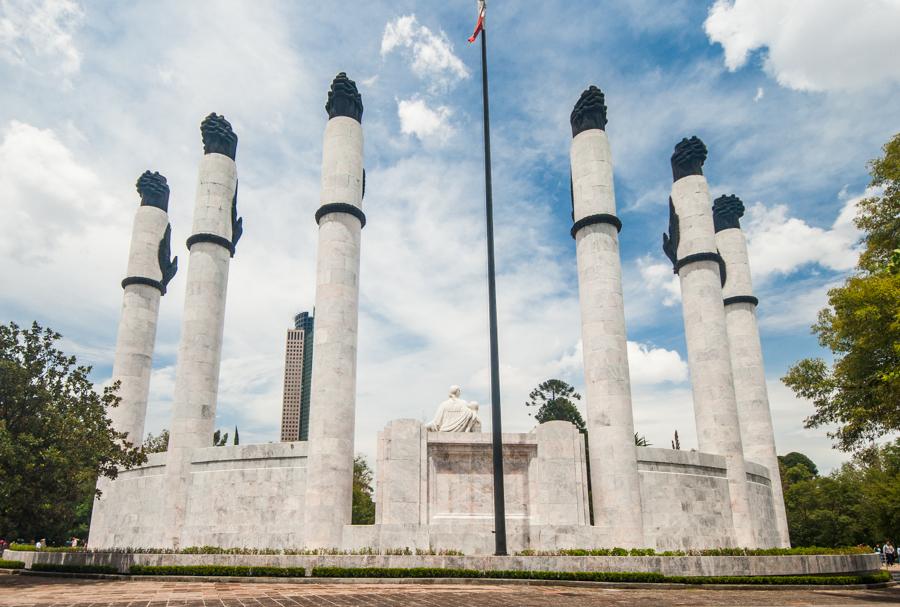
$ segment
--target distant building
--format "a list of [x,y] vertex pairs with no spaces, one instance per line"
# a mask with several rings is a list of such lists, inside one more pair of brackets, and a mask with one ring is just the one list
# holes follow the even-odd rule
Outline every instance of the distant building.
[[311,370],[312,366],[313,346],[314,316],[302,311],[294,317],[294,329],[287,330],[283,398],[283,406],[281,428],[281,441],[284,442],[308,439]]

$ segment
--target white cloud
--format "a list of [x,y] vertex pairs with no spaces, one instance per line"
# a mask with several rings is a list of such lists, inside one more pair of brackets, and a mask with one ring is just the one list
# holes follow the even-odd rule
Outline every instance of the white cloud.
[[33,262],[44,262],[55,259],[67,240],[82,237],[84,232],[115,209],[114,201],[103,189],[101,181],[95,172],[76,159],[76,155],[64,144],[53,130],[40,128],[12,120],[3,131],[0,143],[0,214],[6,218],[0,229],[0,253],[4,259],[29,260]]
[[819,310],[826,306],[828,291],[840,285],[842,281],[823,281],[817,277],[812,279],[774,286],[761,292],[760,300],[765,303],[760,308],[760,328],[774,332],[809,327],[815,322]]
[[860,233],[853,224],[859,199],[875,194],[875,190],[870,189],[860,196],[848,198],[830,229],[825,229],[811,225],[801,219],[789,216],[787,206],[781,204],[768,207],[759,202],[750,206],[742,223],[747,237],[751,267],[755,278],[763,280],[774,274],[788,274],[805,265],[814,264],[835,271],[848,271],[855,265],[859,252],[858,244]]
[[421,140],[445,140],[454,132],[448,121],[453,112],[447,107],[442,105],[432,110],[423,99],[409,99],[397,101],[397,109],[401,124],[401,132],[408,135],[414,135]]
[[669,448],[676,430],[678,433],[682,450],[697,449],[697,444],[692,393],[689,386],[634,385],[632,391],[632,402],[635,430],[647,438],[653,447]]
[[704,26],[709,39],[724,47],[726,67],[733,72],[745,65],[754,50],[765,47],[764,69],[782,85],[793,89],[815,91],[857,89],[872,86],[883,86],[886,81],[900,81],[900,36],[897,31],[900,20],[900,3],[895,0],[830,0],[826,2],[814,0],[717,0],[710,10]]
[[663,305],[667,307],[673,306],[681,300],[680,284],[677,276],[673,273],[671,263],[663,262],[656,262],[651,256],[647,255],[637,260],[637,265],[642,283],[641,288],[645,297],[650,296],[661,295]]
[[801,452],[811,458],[819,469],[820,474],[827,474],[851,458],[848,454],[832,448],[830,439],[826,438],[827,432],[835,430],[833,426],[810,429],[804,428],[803,420],[814,413],[814,407],[810,401],[799,398],[777,378],[767,378],[767,386],[777,453],[783,455],[793,451]]
[[[688,377],[688,366],[677,351],[656,347],[652,345],[628,340],[627,345],[627,351],[629,366],[629,372],[632,386],[647,386],[664,383],[677,383],[686,381]],[[583,366],[583,343],[580,338],[575,347],[569,352],[564,353],[556,362],[557,369],[563,374],[580,373]]]
[[764,97],[765,93],[764,89],[762,87],[758,87],[755,95],[753,100],[756,102],[760,101]]
[[667,382],[682,382],[688,379],[688,366],[677,351],[654,347],[651,345],[628,341],[627,348],[631,381],[632,385],[649,385]]
[[433,91],[448,87],[469,76],[469,70],[461,60],[454,54],[453,47],[446,34],[441,30],[436,34],[429,28],[418,23],[415,15],[411,14],[396,18],[386,24],[381,45],[381,55],[385,56],[396,49],[404,49],[414,74],[428,82],[429,89]]
[[38,72],[49,72],[70,76],[80,70],[82,56],[73,39],[73,34],[83,21],[84,14],[78,3],[71,0],[44,0],[40,2],[25,0],[1,0],[0,5],[3,15],[0,19],[0,57],[11,63],[26,66]]

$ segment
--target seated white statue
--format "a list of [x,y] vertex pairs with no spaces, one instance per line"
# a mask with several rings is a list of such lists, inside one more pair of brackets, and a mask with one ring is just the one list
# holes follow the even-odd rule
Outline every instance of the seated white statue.
[[477,415],[478,403],[468,403],[460,398],[461,390],[459,386],[451,386],[448,399],[440,404],[434,420],[425,426],[427,431],[448,432],[473,432],[480,431],[481,423]]

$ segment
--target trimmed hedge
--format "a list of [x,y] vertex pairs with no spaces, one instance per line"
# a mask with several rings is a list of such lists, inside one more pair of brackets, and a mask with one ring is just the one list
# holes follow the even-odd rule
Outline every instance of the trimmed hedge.
[[312,576],[334,578],[344,577],[351,578],[475,578],[484,577],[484,572],[472,569],[428,568],[430,567],[410,568],[394,568],[372,567],[357,568],[339,567],[313,567]]
[[873,574],[861,575],[812,575],[790,576],[747,576],[693,577],[673,576],[667,577],[666,582],[689,584],[731,584],[766,585],[849,585],[881,583],[891,581],[891,577],[888,572],[884,571]]
[[129,572],[133,575],[193,576],[259,577],[305,577],[305,568],[301,567],[232,566],[208,565],[159,566],[132,565]]
[[20,569],[24,568],[24,562],[15,560],[6,560],[0,559],[0,568],[7,569]]
[[86,549],[82,546],[77,547],[63,546],[58,546],[44,547],[37,551],[34,544],[24,544],[12,543],[7,548],[8,550],[30,552],[82,552]]
[[567,572],[545,571],[483,571],[463,569],[419,568],[366,568],[314,567],[312,577],[336,578],[340,577],[353,578],[464,578],[557,580],[570,581],[657,583],[698,584],[813,585],[838,585],[867,584],[891,581],[887,571],[869,575],[826,575],[778,576],[671,576],[650,572]]
[[33,563],[31,569],[33,571],[59,572],[74,573],[89,573],[112,574],[118,573],[117,567],[106,565],[84,565],[66,564],[44,563]]
[[821,555],[843,555],[872,554],[871,549],[860,547],[842,547],[834,548],[812,547],[754,549],[744,548],[720,548],[689,550],[681,550],[658,552],[651,548],[640,548],[628,549],[615,547],[613,548],[582,548],[547,551],[526,550],[517,552],[515,556],[659,556],[666,557],[689,556],[783,556],[800,555],[804,556]]
[[[742,576],[669,576],[652,572],[584,572],[508,570],[484,571],[469,569],[417,568],[378,568],[315,567],[312,571],[312,577],[329,578],[451,578],[518,579],[570,581],[636,583],[666,583],[696,585],[720,584],[725,585],[743,584],[754,585],[847,585],[880,583],[890,581],[892,576],[886,571],[863,575]],[[155,566],[133,565],[128,573],[134,575],[247,577],[305,577],[305,567],[228,566],[215,565]],[[104,565],[74,565],[43,563],[34,563],[32,571],[117,574],[116,567]],[[19,561],[0,561],[0,567],[21,568],[25,564]]]

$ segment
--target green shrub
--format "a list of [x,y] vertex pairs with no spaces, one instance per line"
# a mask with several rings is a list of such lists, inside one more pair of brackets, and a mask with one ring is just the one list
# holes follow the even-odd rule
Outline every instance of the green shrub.
[[403,577],[416,578],[474,578],[483,577],[482,571],[467,569],[422,568],[394,568],[372,567],[314,567],[312,573],[313,577],[325,577],[336,578],[340,577],[357,578],[399,578]]
[[12,560],[6,560],[0,559],[0,568],[5,569],[22,569],[24,566],[24,562],[20,561]]
[[205,545],[207,546],[192,546],[183,548],[179,552],[182,554],[227,554],[250,555],[272,555],[281,554],[281,549],[239,548],[223,548]]
[[212,565],[152,566],[132,565],[129,572],[133,575],[194,576],[260,577],[305,577],[305,569],[301,567],[232,566]]
[[[55,546],[53,547],[47,547],[43,548],[38,552],[81,552],[85,551],[85,547]],[[8,550],[19,551],[24,551],[31,552],[36,551],[34,544],[22,544],[12,543],[7,548]]]
[[75,573],[89,573],[112,574],[118,573],[117,567],[106,565],[85,565],[67,564],[45,563],[33,563],[31,569],[34,571],[60,572]]
[[665,581],[665,577],[661,574],[652,572],[583,572],[529,571],[514,570],[516,571],[483,571],[483,577],[494,579],[528,579],[574,581],[607,582],[626,582],[657,583]]
[[693,584],[735,584],[758,585],[846,585],[879,583],[890,581],[891,577],[888,572],[884,571],[873,574],[859,575],[811,575],[789,576],[716,576],[691,577],[681,576],[668,576],[665,581],[670,583]]
[[808,547],[757,549],[739,548],[719,548],[692,550],[680,550],[657,552],[652,548],[638,548],[627,550],[623,548],[590,548],[564,549],[552,551],[544,551],[526,550],[516,553],[517,556],[662,556],[666,557],[683,556],[777,556],[800,555],[850,555],[872,553],[869,548],[853,546],[836,548]]
[[421,568],[384,568],[314,567],[312,577],[335,578],[456,578],[521,579],[602,582],[703,584],[808,585],[840,585],[877,583],[891,580],[887,571],[868,575],[768,576],[699,576],[695,577],[681,576],[668,576],[651,572],[573,572],[541,571],[483,571],[463,569]]

